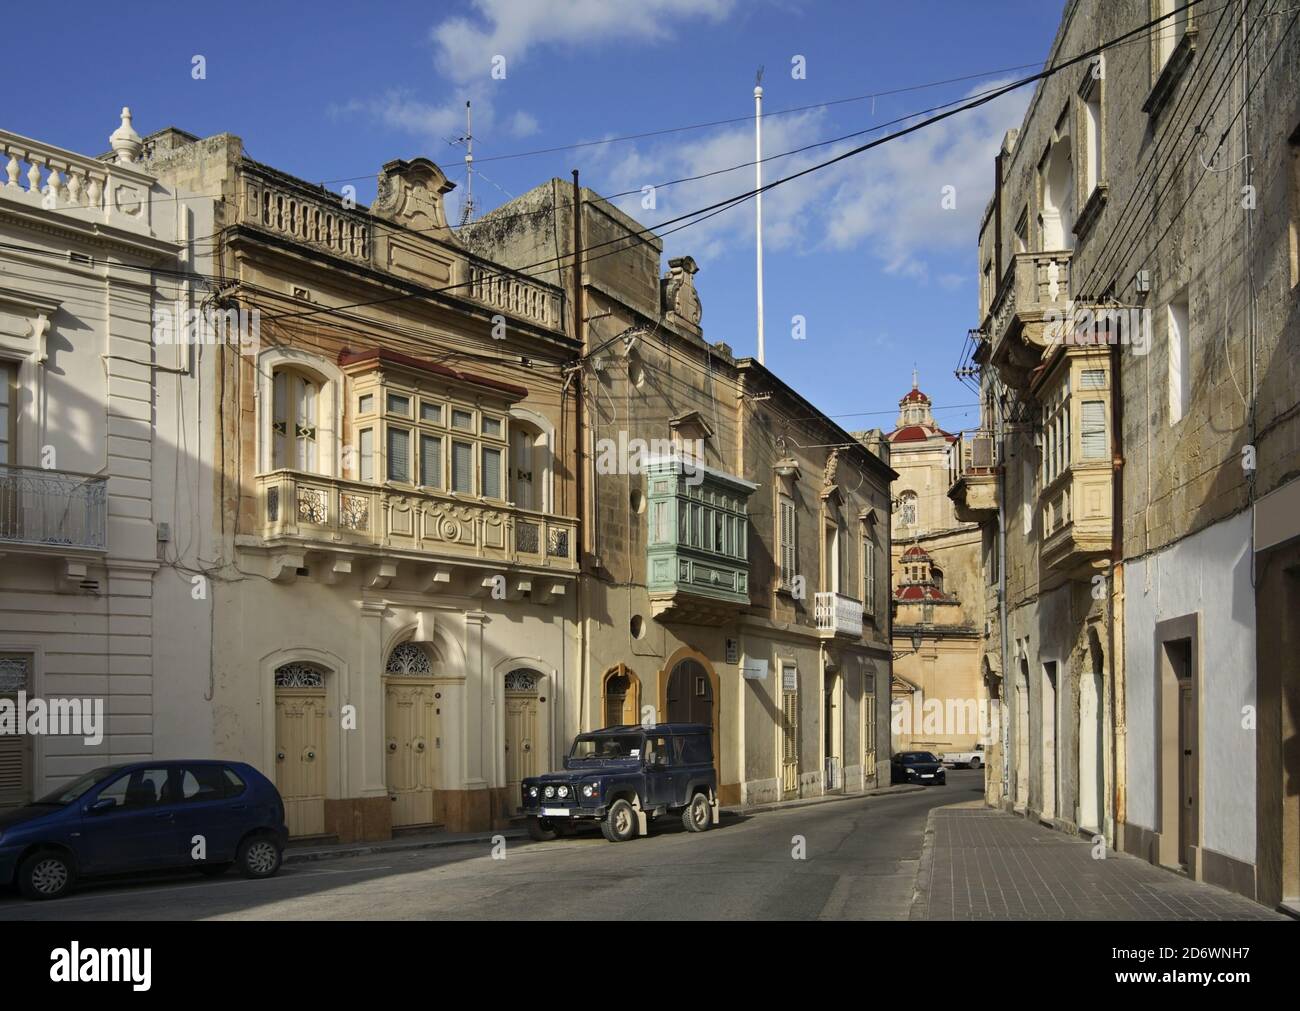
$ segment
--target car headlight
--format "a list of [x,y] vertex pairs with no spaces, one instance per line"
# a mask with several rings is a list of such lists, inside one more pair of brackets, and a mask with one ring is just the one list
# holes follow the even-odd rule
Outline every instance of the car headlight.
[[561,785],[558,789],[558,796],[561,798],[567,798],[570,791],[568,785]]
[[594,794],[595,790],[592,784],[587,784],[582,787],[582,795],[586,798],[591,798]]
[[529,787],[528,794],[531,798],[536,798],[539,792],[537,786]]
[[550,798],[554,797],[555,793],[555,788],[552,786],[546,786],[544,790],[544,794],[546,798]]

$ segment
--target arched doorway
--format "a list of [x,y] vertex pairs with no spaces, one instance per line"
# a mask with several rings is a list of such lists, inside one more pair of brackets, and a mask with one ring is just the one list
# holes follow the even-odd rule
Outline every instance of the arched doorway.
[[1053,144],[1046,163],[1043,181],[1043,205],[1040,216],[1043,248],[1048,251],[1073,249],[1074,245],[1075,201],[1075,178],[1072,160],[1072,142],[1067,134]]
[[603,697],[604,726],[632,725],[640,723],[640,683],[635,673],[622,664],[607,670],[604,680]]
[[311,836],[324,834],[324,805],[327,770],[326,735],[327,724],[325,670],[313,664],[293,662],[279,666],[274,673],[275,699],[275,736],[276,744],[275,783],[285,806],[285,820],[291,836]]
[[392,823],[395,828],[440,823],[443,819],[436,797],[437,754],[441,744],[441,694],[434,682],[434,658],[423,644],[405,642],[393,647],[385,665],[385,758],[386,780],[390,798],[393,802]]
[[507,672],[504,679],[505,717],[504,750],[507,805],[510,811],[516,810],[521,804],[520,788],[522,779],[538,774],[537,761],[538,721],[540,673],[527,668],[517,668]]
[[[683,649],[669,659],[666,678],[661,671],[661,695],[660,720],[671,723],[695,723],[709,726],[712,730],[714,766],[718,767],[720,753],[718,710],[719,706],[716,677],[706,658],[700,654]],[[719,785],[722,777],[719,768]]]

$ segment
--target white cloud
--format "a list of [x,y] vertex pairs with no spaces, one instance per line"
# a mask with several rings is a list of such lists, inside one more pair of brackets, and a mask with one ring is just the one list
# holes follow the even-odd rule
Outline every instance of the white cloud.
[[[1017,91],[764,193],[764,248],[799,253],[869,250],[889,273],[920,279],[929,278],[927,255],[975,246],[980,215],[993,181],[992,160],[1007,129],[1019,125],[1029,94]],[[648,146],[596,148],[597,168],[592,174],[604,192],[638,191],[615,202],[645,224],[654,224],[754,188],[753,166],[656,191],[656,208],[643,209],[640,187],[674,178],[694,176],[753,160],[753,128],[745,123],[706,134],[677,134]],[[664,239],[673,255],[688,251],[701,260],[754,240],[754,205],[751,200]],[[765,118],[762,130],[766,158],[836,133],[824,110]],[[902,127],[899,123],[875,133],[765,163],[763,177],[768,184]],[[954,186],[955,209],[943,209],[943,187]],[[968,93],[984,92],[998,85],[987,81]],[[881,109],[877,118],[895,118]],[[952,284],[950,273],[939,283]]]
[[508,122],[507,128],[513,137],[520,138],[536,135],[540,130],[539,123],[535,116],[523,110],[515,112]]
[[630,40],[658,42],[672,37],[675,26],[688,19],[701,18],[717,21],[729,15],[737,0],[553,0],[545,4],[532,0],[472,0],[476,16],[448,18],[434,27],[430,34],[436,50],[436,62],[440,71],[452,80],[462,83],[491,76],[493,57],[505,56],[507,78],[511,67],[526,60],[534,47],[551,45],[572,46],[596,42]]

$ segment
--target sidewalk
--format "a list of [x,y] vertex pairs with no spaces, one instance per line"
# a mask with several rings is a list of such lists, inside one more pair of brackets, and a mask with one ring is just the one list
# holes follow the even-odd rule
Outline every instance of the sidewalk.
[[[507,828],[478,832],[457,833],[435,830],[426,833],[412,834],[378,842],[292,844],[284,851],[283,862],[287,864],[346,858],[381,853],[444,847],[469,844],[490,845],[498,835],[508,840],[527,839],[527,830],[521,824]],[[850,800],[923,791],[926,787],[905,784],[849,794],[839,794],[745,807],[733,806],[720,808],[720,817],[733,818],[768,812]]]
[[1107,849],[1105,859],[1093,859],[1091,843],[1005,812],[993,810],[976,801],[932,810],[929,816],[910,919],[918,920],[1282,920],[1288,918],[1234,893],[1190,880],[1127,855]]

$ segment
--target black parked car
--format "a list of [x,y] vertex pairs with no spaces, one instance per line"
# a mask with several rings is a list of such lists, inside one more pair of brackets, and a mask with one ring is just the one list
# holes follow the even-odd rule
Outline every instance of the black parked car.
[[896,753],[891,759],[891,783],[919,783],[925,785],[946,785],[946,772],[939,757],[930,752],[919,751]]
[[150,760],[95,769],[27,806],[0,814],[0,885],[15,884],[28,899],[53,899],[68,893],[78,877],[190,867],[210,876],[221,875],[234,864],[248,878],[266,878],[278,872],[287,838],[283,803],[275,786],[257,770],[242,762]]
[[645,727],[633,725],[614,726],[576,737],[562,771],[525,779],[522,784],[522,804],[531,837],[539,841],[571,834],[581,822],[598,823],[606,840],[617,842],[646,834],[648,821],[670,813],[679,813],[687,831],[702,832],[718,822],[718,809],[710,727],[696,724],[662,724]]

